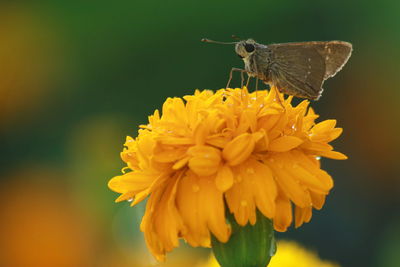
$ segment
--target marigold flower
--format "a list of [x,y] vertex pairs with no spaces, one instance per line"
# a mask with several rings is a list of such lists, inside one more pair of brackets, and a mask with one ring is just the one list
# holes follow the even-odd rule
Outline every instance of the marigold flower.
[[200,91],[183,98],[168,98],[162,108],[162,116],[157,109],[149,119],[148,125],[142,125],[137,138],[127,137],[121,156],[127,167],[123,169],[124,174],[111,179],[109,183],[111,189],[121,194],[116,201],[132,200],[132,206],[149,197],[141,225],[148,247],[158,260],[163,260],[166,253],[179,245],[178,238],[183,238],[192,246],[210,246],[210,234],[214,235],[220,242],[226,242],[230,236],[230,228],[225,219],[225,203],[239,225],[256,224],[256,209],[273,221],[275,231],[285,231],[292,224],[292,205],[294,209],[294,219],[296,228],[311,220],[312,208],[321,209],[324,204],[325,198],[333,186],[333,181],[329,174],[320,168],[319,156],[335,159],[346,159],[345,155],[335,151],[328,143],[338,137],[342,133],[342,128],[335,128],[336,120],[330,120],[314,123],[318,116],[308,107],[309,103],[306,99],[296,106],[291,105],[292,96],[285,99],[276,90],[249,92],[245,89],[221,89],[214,93],[208,90]]

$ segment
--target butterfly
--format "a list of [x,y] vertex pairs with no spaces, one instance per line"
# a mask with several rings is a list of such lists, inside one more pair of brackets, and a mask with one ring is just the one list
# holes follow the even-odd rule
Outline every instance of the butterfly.
[[352,51],[352,44],[344,41],[320,41],[289,43],[273,44],[268,45],[260,44],[252,39],[242,40],[242,41],[226,43],[214,41],[207,39],[201,41],[224,44],[235,44],[235,52],[244,61],[245,69],[232,68],[228,85],[229,85],[233,71],[240,71],[258,79],[265,83],[276,87],[280,92],[297,97],[318,100],[321,95],[323,90],[322,86],[325,80],[333,76],[342,69],[351,55]]

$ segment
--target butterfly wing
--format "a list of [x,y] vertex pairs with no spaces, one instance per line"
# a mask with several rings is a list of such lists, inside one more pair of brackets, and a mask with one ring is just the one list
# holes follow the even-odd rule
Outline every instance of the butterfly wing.
[[278,44],[274,45],[269,45],[268,48],[272,51],[271,62],[269,72],[271,81],[281,92],[298,97],[313,99],[318,99],[323,89],[321,87],[324,80],[324,76],[326,72],[325,60],[320,54],[315,47],[289,44]]
[[328,42],[307,42],[279,44],[273,44],[267,47],[271,50],[274,58],[271,70],[272,82],[283,92],[300,97],[318,99],[322,92],[322,85],[325,80],[335,75],[345,65],[351,54],[353,46],[349,43],[341,41],[330,41]]
[[316,44],[314,45],[321,56],[325,59],[326,71],[324,78],[325,80],[333,76],[342,69],[342,68],[347,62],[351,55],[352,51],[352,46],[350,43],[341,41],[332,41],[328,42],[315,42]]
[[286,47],[303,48],[312,48],[316,49],[319,54],[324,58],[326,67],[326,72],[324,76],[325,80],[333,76],[342,69],[342,68],[347,62],[351,55],[352,51],[352,44],[347,42],[341,41],[315,41],[311,42],[304,42],[292,43],[274,44],[267,46],[269,47],[282,46]]

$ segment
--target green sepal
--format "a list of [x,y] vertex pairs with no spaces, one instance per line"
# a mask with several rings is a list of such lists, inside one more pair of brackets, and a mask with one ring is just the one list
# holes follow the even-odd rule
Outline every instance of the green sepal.
[[266,267],[270,261],[271,257],[275,254],[276,248],[272,221],[264,216],[257,210],[257,217],[256,224],[252,226],[249,222],[245,227],[238,225],[232,214],[228,213],[227,215],[227,219],[233,229],[229,240],[225,243],[220,242],[212,235],[212,247],[215,257],[221,266],[222,267]]

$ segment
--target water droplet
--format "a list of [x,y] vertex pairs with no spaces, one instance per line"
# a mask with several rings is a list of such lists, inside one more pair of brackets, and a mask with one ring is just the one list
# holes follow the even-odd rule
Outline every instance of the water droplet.
[[277,247],[276,242],[274,237],[273,236],[273,240],[272,240],[270,249],[269,254],[271,257],[275,255],[277,250]]
[[129,143],[133,142],[133,139],[130,139],[126,141]]
[[129,151],[128,155],[129,157],[133,157],[133,153],[130,153]]
[[248,202],[244,200],[243,199],[240,203],[242,207],[246,207],[248,204]]
[[247,171],[246,169],[247,173],[252,174],[256,173],[255,172],[253,168],[247,168]]
[[200,191],[200,187],[196,184],[195,184],[191,186],[193,187],[192,188],[193,192],[195,192],[195,193]]
[[132,202],[133,200],[133,198],[131,198],[127,199],[128,202]]
[[318,156],[317,155],[316,160],[320,160],[321,158],[322,157]]

